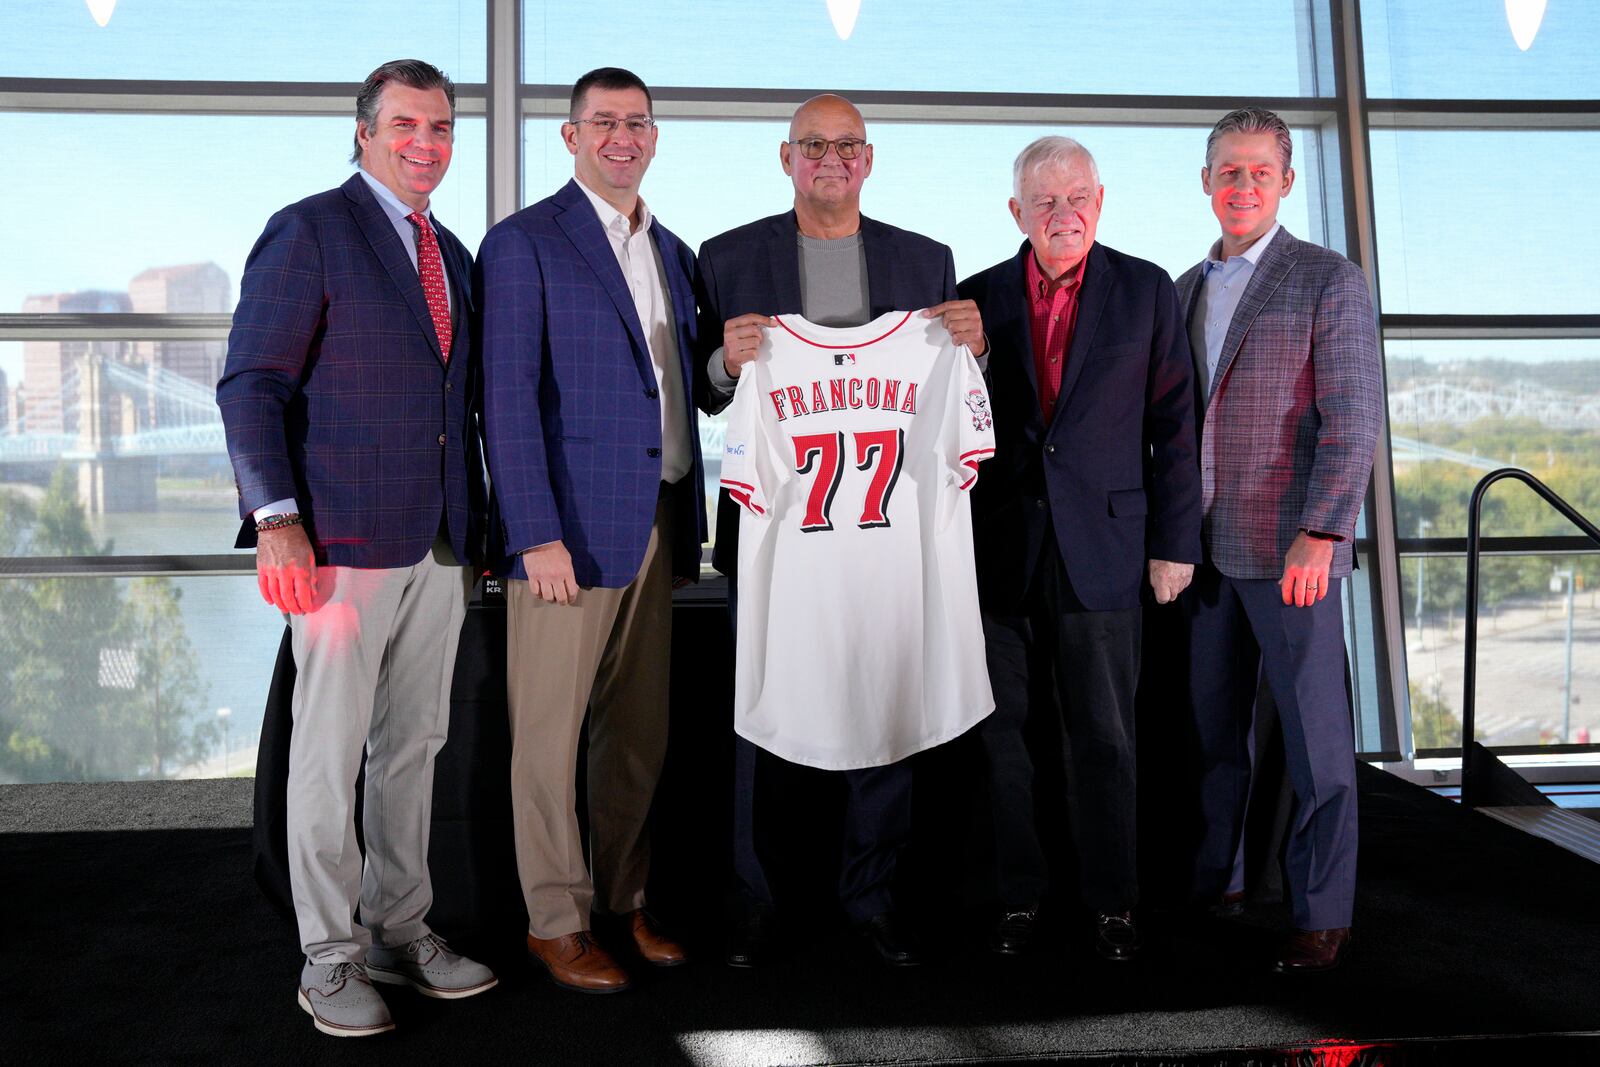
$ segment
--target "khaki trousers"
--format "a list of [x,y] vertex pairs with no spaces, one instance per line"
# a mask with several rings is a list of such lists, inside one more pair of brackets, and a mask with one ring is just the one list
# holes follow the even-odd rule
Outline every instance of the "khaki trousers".
[[[511,580],[507,590],[507,680],[512,748],[511,789],[517,860],[532,935],[547,939],[589,929],[596,896],[601,910],[617,915],[643,906],[649,863],[647,818],[664,760],[667,734],[671,623],[670,513],[664,492],[638,575],[624,589],[582,588],[573,606],[543,602],[523,580]],[[576,815],[576,757],[587,708],[589,715],[587,777],[591,868],[586,868]]]

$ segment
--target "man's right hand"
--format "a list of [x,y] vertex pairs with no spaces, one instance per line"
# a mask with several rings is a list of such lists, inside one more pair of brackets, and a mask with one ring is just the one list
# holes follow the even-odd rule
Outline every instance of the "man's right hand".
[[723,344],[725,368],[730,377],[738,378],[744,365],[754,360],[762,338],[764,329],[776,326],[776,319],[770,316],[750,313],[738,316],[725,322]]
[[563,543],[559,540],[524,550],[521,554],[531,590],[542,599],[550,603],[569,605],[575,604],[578,590],[571,558]]
[[257,559],[258,587],[264,600],[283,612],[290,614],[306,614],[315,610],[316,578],[317,567],[313,552],[303,526],[297,524],[259,532],[257,536]]

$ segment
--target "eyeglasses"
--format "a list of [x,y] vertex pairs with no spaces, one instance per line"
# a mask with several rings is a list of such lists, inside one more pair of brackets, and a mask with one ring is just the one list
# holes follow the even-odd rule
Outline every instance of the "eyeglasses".
[[573,125],[588,124],[597,132],[603,135],[609,135],[617,131],[619,127],[625,127],[628,133],[638,136],[645,134],[657,124],[652,118],[636,116],[623,119],[605,116],[586,119],[569,120]]
[[797,147],[804,158],[815,161],[824,158],[830,146],[834,148],[839,158],[846,161],[856,159],[868,142],[855,138],[846,138],[835,140],[812,137],[785,142]]

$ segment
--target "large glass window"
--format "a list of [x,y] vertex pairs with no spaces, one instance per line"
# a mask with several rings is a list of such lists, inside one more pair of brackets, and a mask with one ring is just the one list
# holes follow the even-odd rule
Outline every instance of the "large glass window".
[[1376,98],[1473,99],[1577,99],[1594,97],[1593,57],[1600,46],[1600,20],[1592,4],[1520,0],[1464,3],[1459,0],[1361,0],[1361,14],[1367,93]]
[[[273,0],[269,3],[143,2],[139,0],[100,0],[92,5],[79,2],[19,2],[0,5],[0,70],[8,77],[34,78],[357,82],[383,62],[412,55],[433,62],[460,84],[486,80],[486,0],[407,0],[400,18],[390,0]],[[274,160],[272,146],[262,146],[261,166]],[[102,27],[91,12],[95,6],[110,15]],[[278,163],[297,158],[283,155],[279,145]]]
[[[17,157],[28,161],[13,188],[26,209],[9,212],[7,254],[0,261],[0,312],[110,311],[155,313],[232,311],[245,258],[273,211],[350,178],[353,119],[268,116],[94,114],[9,114],[4,117]],[[485,221],[485,121],[480,118],[461,118],[450,171],[431,200],[434,213],[473,250],[480,243]],[[155,285],[149,271],[188,270],[183,280]]]
[[846,0],[754,5],[732,0],[697,0],[642,4],[610,1],[580,5],[528,1],[524,6],[524,81],[568,87],[586,70],[603,65],[627,66],[653,86],[753,88],[829,87],[840,91],[890,89],[899,91],[1094,94],[1309,96],[1332,93],[1331,78],[1319,86],[1314,60],[1320,4],[1258,0],[1231,5],[1225,18],[1208,6],[1180,0],[1088,8],[1004,0],[979,7],[905,0]]
[[1600,247],[1600,209],[1582,176],[1600,171],[1600,131],[1408,130],[1373,130],[1370,140],[1383,311],[1388,314],[1571,314],[1600,312],[1600,288],[1595,283],[1594,250]]

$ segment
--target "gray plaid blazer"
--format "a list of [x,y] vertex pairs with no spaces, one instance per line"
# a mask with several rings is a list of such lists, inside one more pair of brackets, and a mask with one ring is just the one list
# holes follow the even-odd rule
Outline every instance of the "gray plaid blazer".
[[[1231,322],[1207,397],[1198,396],[1204,548],[1208,561],[1229,578],[1279,579],[1290,544],[1300,529],[1338,535],[1330,575],[1339,578],[1352,572],[1354,527],[1362,503],[1383,418],[1382,377],[1375,315],[1363,272],[1339,253],[1298,240],[1282,228],[1261,257]],[[1185,272],[1176,283],[1186,326],[1198,310],[1203,262]]]

